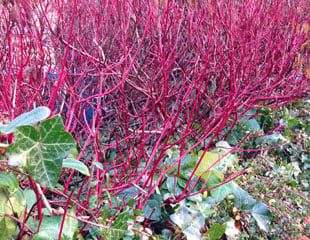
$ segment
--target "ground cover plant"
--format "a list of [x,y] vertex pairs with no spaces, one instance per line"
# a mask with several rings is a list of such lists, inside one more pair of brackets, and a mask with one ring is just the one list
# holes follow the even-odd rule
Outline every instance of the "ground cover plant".
[[[283,225],[287,237],[305,233],[309,211],[306,207],[309,187],[307,180],[309,164],[309,109],[306,101],[301,104],[297,99],[309,99],[310,87],[310,6],[307,0],[286,1],[270,0],[149,1],[94,1],[17,1],[0,1],[1,50],[0,115],[1,122],[0,231],[6,239],[155,239],[199,239],[279,237]],[[276,194],[281,186],[289,193],[279,200]],[[286,210],[289,205],[293,212]]]

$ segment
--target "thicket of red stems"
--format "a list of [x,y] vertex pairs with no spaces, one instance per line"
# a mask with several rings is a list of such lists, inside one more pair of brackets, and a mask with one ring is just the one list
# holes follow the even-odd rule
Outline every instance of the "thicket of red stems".
[[[259,107],[275,108],[301,97],[309,97],[310,79],[306,73],[309,62],[309,41],[310,8],[308,0],[255,0],[154,1],[142,0],[78,1],[74,0],[60,1],[11,1],[1,3],[0,76],[1,120],[11,119],[38,106],[48,106],[54,114],[62,114],[66,129],[75,137],[80,147],[79,159],[88,165],[93,171],[90,180],[100,182],[93,188],[87,188],[91,181],[85,178],[76,201],[87,208],[91,194],[98,194],[98,198],[107,191],[113,196],[127,188],[135,186],[142,188],[138,207],[142,207],[146,200],[165,179],[171,167],[178,166],[182,158],[207,138],[212,136],[212,141],[204,147],[206,152],[213,147],[213,143],[228,136],[222,129],[232,128],[247,110]],[[64,185],[66,193],[74,184],[76,172],[62,172],[60,183]],[[166,151],[175,146],[180,149],[180,157],[171,165],[165,164]],[[174,200],[179,201],[190,194],[193,187],[188,184],[184,192]],[[103,170],[94,167],[94,162],[103,163]],[[93,214],[101,212],[95,209]]]

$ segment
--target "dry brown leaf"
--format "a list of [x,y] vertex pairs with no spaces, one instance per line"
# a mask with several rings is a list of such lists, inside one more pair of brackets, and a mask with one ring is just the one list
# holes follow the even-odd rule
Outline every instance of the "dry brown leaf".
[[303,71],[305,77],[309,79],[310,79],[310,63],[306,65],[304,69],[304,73]]
[[292,27],[294,32],[299,32],[300,28],[300,24],[299,24],[294,21],[293,20]]
[[304,52],[308,50],[310,50],[310,39],[306,41],[306,42],[302,44],[300,49],[301,49],[302,52]]
[[302,27],[303,31],[303,32],[307,34],[310,30],[310,25],[307,23],[303,23]]
[[195,7],[196,5],[196,0],[188,0],[188,2],[191,7]]
[[157,9],[159,9],[160,7],[160,9],[168,7],[167,6],[167,0],[154,0],[154,4]]
[[298,69],[302,66],[303,60],[302,62],[302,58],[300,54],[297,54],[297,57],[295,57],[293,67],[294,70]]

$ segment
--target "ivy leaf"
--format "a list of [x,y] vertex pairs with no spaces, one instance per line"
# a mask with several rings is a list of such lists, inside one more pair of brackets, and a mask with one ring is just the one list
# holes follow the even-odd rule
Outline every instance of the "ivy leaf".
[[30,189],[26,189],[23,191],[26,201],[26,205],[28,209],[31,209],[33,206],[37,201],[36,195],[34,191]]
[[[195,174],[197,177],[201,177],[202,179],[206,181],[209,180],[210,176],[211,172],[212,173],[218,177],[221,181],[224,179],[224,176],[222,172],[217,170],[216,169],[215,171],[213,166],[210,171],[210,166],[212,166],[219,158],[218,154],[210,152],[206,152],[203,158],[200,163],[200,164],[196,170]],[[207,170],[208,170],[204,175],[203,173]]]
[[145,205],[144,211],[145,217],[146,219],[153,220],[155,221],[160,220],[161,214],[161,204],[162,200],[161,195],[157,194],[152,194],[150,198],[147,201]]
[[65,168],[69,168],[74,169],[87,176],[90,176],[89,170],[88,170],[87,166],[83,163],[75,159],[69,158],[67,158],[63,160],[63,163],[62,167]]
[[118,240],[122,239],[128,230],[128,225],[127,221],[130,219],[132,219],[132,217],[128,212],[124,212],[120,214],[116,219],[110,226],[108,229],[104,229],[102,232],[106,239],[112,240]]
[[210,240],[216,240],[220,239],[225,232],[226,228],[226,223],[225,225],[221,225],[217,223],[216,223],[211,226],[211,228],[203,235],[205,236]]
[[[54,216],[50,217],[45,217],[41,223],[39,233],[35,234],[32,240],[51,240],[58,239],[59,234],[63,216]],[[61,240],[70,239],[76,239],[76,237],[78,229],[78,221],[72,217],[66,216],[65,215],[65,219],[63,229],[61,236]],[[37,222],[32,222],[28,223],[31,228],[35,231],[36,231],[39,221],[35,221]]]
[[132,187],[128,188],[127,188],[123,191],[118,194],[118,198],[123,202],[126,203],[131,199],[135,197],[139,192],[136,188]]
[[260,126],[256,119],[252,117],[255,115],[255,109],[251,109],[253,110],[250,110],[239,120],[242,125],[243,125],[244,129],[248,131],[255,130],[259,130],[260,128]]
[[245,210],[243,211],[248,211],[252,210],[252,209],[256,203],[256,200],[251,197],[248,193],[235,183],[234,184],[233,193],[235,196],[236,197],[235,202],[237,208],[240,209]]
[[181,188],[176,184],[177,179],[176,181],[175,177],[168,177],[166,182],[167,188],[169,192],[169,193],[177,195],[180,195],[182,192]]
[[215,201],[217,203],[223,200],[227,196],[232,193],[233,193],[233,183],[231,182],[229,182],[225,184],[211,190],[211,194]]
[[183,205],[181,205],[176,211],[175,213],[170,216],[171,221],[180,227],[185,235],[186,235],[187,239],[195,240],[199,240],[201,239],[201,235],[200,231],[203,227],[205,222],[204,216],[199,212],[191,209]]
[[15,235],[17,227],[17,222],[12,219],[8,217],[4,216],[4,214],[8,214],[12,215],[17,214],[17,217],[21,217],[24,211],[26,205],[26,201],[22,191],[19,187],[13,195],[8,198],[7,194],[6,194],[2,191],[0,191],[0,236],[1,239],[10,239]]
[[19,184],[19,182],[15,175],[13,173],[7,174],[4,172],[0,172],[0,190],[6,190],[11,194],[18,190]]
[[53,189],[57,182],[62,168],[62,161],[71,151],[75,146],[75,141],[70,134],[65,131],[62,120],[59,115],[47,120],[40,124],[38,130],[32,126],[21,126],[16,128],[14,136],[16,141],[8,147],[9,157],[9,165],[26,167],[31,178],[36,182],[49,189]]
[[267,206],[265,204],[261,203],[256,203],[253,208],[251,214],[252,212],[252,215],[256,221],[259,227],[263,230],[267,232],[269,231],[269,227],[271,219],[271,215],[269,210]]
[[19,126],[28,125],[36,123],[45,119],[49,116],[51,112],[49,108],[45,107],[41,106],[43,107],[38,107],[29,112],[22,114],[13,120],[9,125],[5,126],[2,125],[0,129],[3,133],[8,134],[13,132],[15,128]]

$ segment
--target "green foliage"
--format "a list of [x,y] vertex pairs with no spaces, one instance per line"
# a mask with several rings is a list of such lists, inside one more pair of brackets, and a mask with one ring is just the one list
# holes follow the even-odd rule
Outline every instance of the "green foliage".
[[32,126],[20,126],[15,128],[14,137],[15,142],[9,146],[8,150],[9,156],[9,165],[16,166],[25,167],[29,173],[30,177],[35,181],[45,187],[53,189],[57,182],[62,168],[62,162],[65,157],[70,154],[70,153],[75,146],[75,141],[70,134],[65,131],[60,116],[56,116],[45,121],[39,125],[38,129]]
[[0,172],[0,190],[2,191],[9,192],[7,193],[12,194],[17,191],[17,190],[19,186],[19,182],[16,176],[12,173]]
[[161,208],[162,198],[161,196],[157,194],[153,194],[147,201],[144,209],[144,213],[146,218],[152,220],[159,220],[161,216]]
[[[304,220],[309,213],[308,205],[309,191],[309,177],[310,155],[308,150],[310,146],[309,129],[310,118],[300,118],[298,111],[290,106],[273,112],[265,109],[254,109],[246,113],[232,130],[225,140],[221,139],[211,144],[212,149],[206,152],[189,184],[196,184],[191,191],[191,196],[176,204],[169,203],[168,199],[175,199],[183,193],[186,188],[188,181],[205,149],[198,147],[182,158],[179,175],[177,164],[168,172],[161,184],[140,209],[136,209],[143,194],[138,185],[128,188],[114,196],[107,192],[99,196],[93,188],[87,201],[91,208],[96,208],[100,205],[101,216],[100,221],[101,227],[86,226],[84,231],[88,231],[87,239],[97,239],[99,235],[107,239],[139,239],[141,234],[151,239],[201,239],[242,238],[246,239],[264,237],[275,239],[282,237],[296,236],[305,229]],[[58,182],[60,171],[64,168],[74,169],[87,176],[91,175],[85,164],[76,160],[77,154],[74,138],[66,132],[59,116],[46,120],[37,125],[33,125],[47,117],[50,113],[44,107],[22,115],[9,124],[0,126],[2,132],[14,132],[14,142],[6,147],[10,166],[18,166],[19,174],[7,169],[0,174],[0,235],[7,239],[18,236],[17,222],[7,216],[14,216],[22,220],[26,205],[28,210],[37,202],[35,191],[29,189],[21,190],[19,183],[23,172],[27,172],[34,181],[52,190]],[[63,216],[54,216],[43,208],[44,217],[39,232],[34,235],[32,239],[57,239]],[[79,226],[78,221],[66,215],[61,239],[76,239]],[[180,150],[175,147],[167,151],[163,169],[176,161],[180,155]],[[244,149],[257,149],[277,146],[286,142],[286,145],[256,154],[231,151],[235,145]],[[228,177],[231,172],[235,172],[247,168],[247,173],[232,181],[222,184]],[[93,178],[81,192],[98,185],[99,181]],[[35,232],[39,222],[28,219],[27,223]],[[101,162],[94,162],[94,167],[100,170],[105,170]],[[300,112],[307,112],[306,105],[296,104]],[[283,123],[284,128],[273,132],[273,127]],[[110,172],[106,174],[107,183],[114,173]],[[293,229],[291,234],[282,231]],[[74,215],[73,208],[69,213]],[[63,187],[59,181],[59,189]],[[81,174],[76,179],[81,180]]]
[[[75,219],[66,215],[66,216],[57,216],[45,217],[42,222],[40,226],[40,231],[36,234],[34,235],[32,239],[35,240],[53,240],[58,239],[60,231],[61,224],[63,219],[63,217],[65,217],[65,219],[61,236],[61,240],[71,240],[76,239],[78,228],[78,221]],[[33,222],[29,222],[29,225],[35,232],[40,221],[37,221]]]
[[225,232],[226,228],[226,225],[222,225],[217,223],[215,225],[214,223],[211,227],[204,235],[207,239],[212,240],[217,240],[221,238]]
[[199,212],[191,209],[187,207],[182,204],[175,212],[174,214],[170,215],[170,217],[171,221],[181,228],[181,229],[188,239],[197,240],[201,239],[201,235],[200,231],[204,226],[205,219],[203,215]]
[[45,119],[49,116],[51,112],[49,108],[45,107],[38,107],[29,112],[22,114],[13,120],[10,124],[6,125],[1,125],[0,128],[0,132],[2,132],[6,134],[12,133],[15,129],[16,127],[21,126],[29,125],[34,124]]
[[224,179],[224,176],[222,172],[217,170],[213,170],[214,168],[211,170],[214,164],[215,165],[219,158],[218,154],[210,152],[206,152],[201,161],[195,173],[195,175],[199,177],[200,175],[203,180],[208,181],[211,175],[212,175],[217,178],[221,181]]
[[[14,190],[14,193],[5,191],[0,191],[0,235],[1,239],[8,239],[14,236],[16,232],[17,228],[17,222],[14,220],[4,215],[7,214],[12,216],[21,217],[24,211],[25,207],[25,201],[26,201],[22,191],[19,187],[18,189]],[[10,195],[9,197],[7,196]]]
[[63,160],[62,167],[65,168],[69,168],[74,169],[87,176],[90,176],[89,170],[88,170],[87,166],[83,163],[75,159],[69,158],[67,158]]
[[221,201],[227,197],[228,195],[233,193],[234,191],[234,186],[233,182],[229,182],[225,184],[211,190],[211,195],[214,200],[215,203],[217,203]]
[[[86,175],[90,175],[87,167],[82,163],[74,159],[65,159],[72,151],[75,146],[75,141],[70,134],[65,131],[63,123],[59,115],[40,123],[37,127],[32,125],[47,118],[50,114],[50,110],[45,107],[39,107],[14,119],[9,125],[1,125],[1,132],[6,134],[14,132],[14,142],[6,147],[10,166],[18,166],[21,172],[27,171],[30,177],[36,182],[49,189],[53,189],[57,182],[61,171],[63,167],[75,169]],[[0,172],[0,231],[1,239],[9,239],[17,235],[17,222],[8,216],[20,217],[21,219],[27,205],[28,210],[32,208],[37,201],[34,191],[28,189],[22,190],[19,187],[19,179],[11,172]],[[32,239],[58,239],[58,236],[63,216],[53,216],[44,218],[40,227],[40,231],[34,235]],[[61,239],[76,239],[78,227],[78,221],[66,215]],[[29,220],[28,224],[36,231],[39,221],[33,222]]]
[[108,240],[118,240],[122,239],[127,232],[128,230],[128,220],[132,219],[133,218],[128,212],[124,212],[117,216],[117,217],[113,222],[107,229],[103,229],[102,232],[102,233],[105,237]]
[[261,203],[256,203],[252,209],[251,212],[252,215],[255,219],[259,227],[266,232],[268,232],[271,219],[271,215],[270,212],[265,204]]

